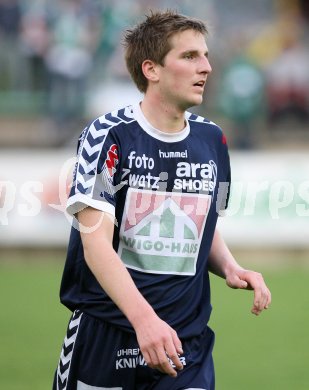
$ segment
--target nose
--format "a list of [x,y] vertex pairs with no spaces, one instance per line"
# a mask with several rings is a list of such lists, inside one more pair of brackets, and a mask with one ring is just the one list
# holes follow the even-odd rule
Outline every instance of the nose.
[[212,68],[209,61],[208,57],[204,56],[203,65],[203,72],[207,74],[210,74],[212,72]]
[[212,69],[212,68],[209,61],[208,57],[206,55],[202,55],[204,56],[201,56],[199,61],[198,72],[207,75],[211,73]]

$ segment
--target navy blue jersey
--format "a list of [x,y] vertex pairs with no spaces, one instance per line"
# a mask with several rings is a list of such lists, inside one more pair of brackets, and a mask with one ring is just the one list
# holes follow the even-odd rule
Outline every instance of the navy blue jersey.
[[[206,326],[211,312],[209,279],[207,261],[219,212],[226,207],[227,201],[226,183],[230,183],[230,163],[224,135],[218,126],[204,118],[187,112],[185,127],[182,131],[172,134],[159,131],[148,123],[141,110],[140,105],[127,107],[98,118],[82,133],[79,142],[78,159],[67,207],[68,212],[72,215],[88,206],[110,213],[116,217],[113,241],[113,246],[128,269],[137,287],[159,316],[173,327],[182,338],[198,335]],[[79,230],[73,227],[71,233],[60,293],[62,303],[72,310],[77,309],[129,331],[134,331],[129,322],[103,290],[86,264]]]

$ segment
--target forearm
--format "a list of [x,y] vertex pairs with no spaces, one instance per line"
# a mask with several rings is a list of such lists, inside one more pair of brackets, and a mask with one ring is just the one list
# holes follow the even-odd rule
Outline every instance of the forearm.
[[149,315],[153,315],[154,311],[138,290],[135,285],[129,273],[119,257],[112,247],[104,238],[100,238],[91,248],[85,248],[85,258],[88,265],[94,275],[106,293],[119,308],[128,319],[134,328],[143,316]]
[[228,286],[232,288],[239,288],[243,289],[254,290],[254,302],[251,312],[256,315],[259,315],[263,309],[267,309],[271,301],[271,294],[264,281],[262,275],[256,272],[244,269],[237,263],[218,231],[216,230],[210,252],[208,263],[208,267],[209,271],[225,279]]
[[[110,218],[103,217],[101,224],[97,229],[92,229],[91,233],[85,233],[81,228],[81,235],[83,244],[85,260],[87,264],[99,283],[106,293],[119,308],[128,319],[134,328],[139,323],[141,315],[144,318],[155,314],[152,308],[144,298],[137,288],[127,269],[113,248],[112,243],[112,238],[114,225]],[[86,210],[79,215],[79,220],[80,226],[97,226],[97,212],[92,210]]]
[[228,274],[232,271],[237,270],[235,269],[241,270],[242,268],[237,262],[233,256],[229,249],[225,243],[218,230],[216,229],[213,240],[208,260],[208,267],[209,271],[222,278],[226,278]]

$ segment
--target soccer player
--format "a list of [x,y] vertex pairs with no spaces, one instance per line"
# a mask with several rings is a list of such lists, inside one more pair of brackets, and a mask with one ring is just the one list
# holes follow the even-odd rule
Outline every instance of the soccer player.
[[67,208],[68,212],[76,217],[71,233],[60,293],[62,303],[73,312],[64,342],[54,382],[54,389],[80,390],[103,389],[146,390],[214,389],[214,372],[212,354],[214,334],[207,324],[211,313],[209,271],[224,278],[229,287],[254,290],[253,313],[257,315],[270,305],[270,292],[260,274],[243,268],[237,263],[216,228],[217,217],[226,208],[230,178],[230,166],[226,140],[219,126],[204,118],[190,113],[187,109],[202,102],[205,85],[211,70],[205,38],[207,31],[204,22],[170,11],[149,13],[141,23],[126,31],[124,41],[127,67],[137,87],[145,95],[140,103],[120,109],[97,118],[83,131],[79,141],[77,162]]

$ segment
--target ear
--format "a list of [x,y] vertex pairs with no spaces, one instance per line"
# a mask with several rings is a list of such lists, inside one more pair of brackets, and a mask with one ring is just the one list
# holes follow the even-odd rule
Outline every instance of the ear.
[[159,78],[159,75],[157,70],[158,67],[153,61],[149,60],[145,60],[142,64],[142,70],[144,75],[148,81],[156,82]]

